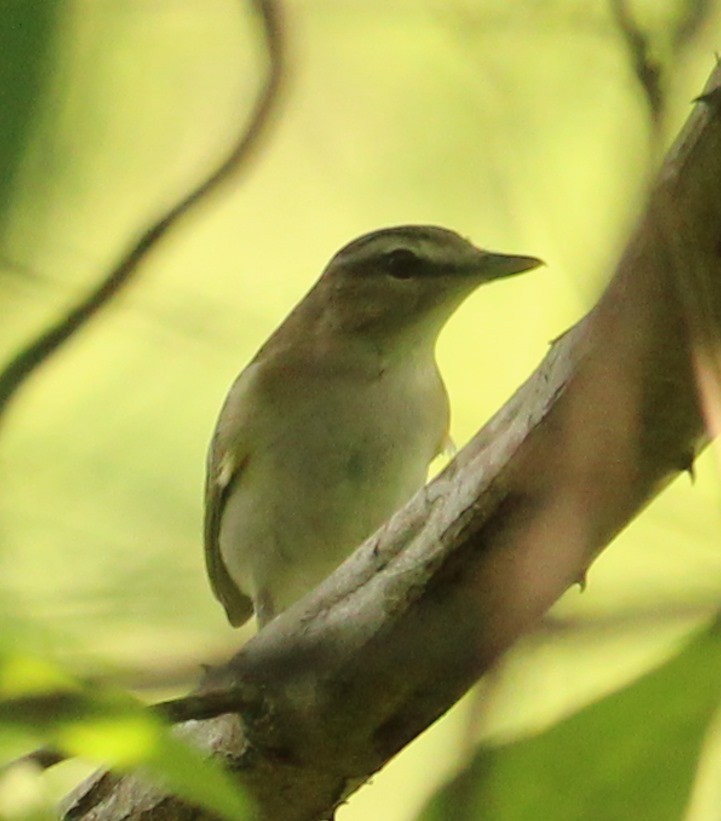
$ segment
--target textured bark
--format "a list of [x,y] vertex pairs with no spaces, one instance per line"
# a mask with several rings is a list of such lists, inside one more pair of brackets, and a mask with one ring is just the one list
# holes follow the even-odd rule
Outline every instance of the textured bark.
[[[456,701],[517,637],[527,631],[572,583],[583,579],[591,560],[681,471],[689,468],[707,438],[703,416],[717,412],[712,389],[700,397],[696,384],[715,385],[715,347],[721,320],[721,70],[717,66],[707,88],[663,166],[642,217],[603,296],[581,322],[555,342],[537,371],[445,470],[314,592],[263,629],[205,688],[215,692],[242,680],[242,713],[183,725],[183,730],[223,759],[256,798],[262,819],[305,821],[327,817],[335,806]],[[71,819],[202,818],[181,802],[130,779],[105,774],[79,790],[66,817]]]

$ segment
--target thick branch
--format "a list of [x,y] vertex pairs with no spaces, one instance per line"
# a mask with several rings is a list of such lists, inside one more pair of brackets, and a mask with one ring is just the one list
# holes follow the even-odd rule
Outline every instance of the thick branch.
[[[184,727],[199,743],[221,755],[259,802],[264,819],[301,821],[321,818],[456,701],[513,641],[530,628],[573,582],[582,579],[594,556],[682,470],[689,469],[705,438],[694,376],[694,346],[711,345],[721,324],[721,197],[721,118],[715,92],[697,106],[662,169],[646,210],[605,292],[590,314],[554,344],[537,371],[446,469],[312,594],[265,627],[205,688],[220,690],[239,680],[263,693],[262,708]],[[189,810],[180,802],[149,791],[136,781],[102,774],[80,791],[68,819],[161,818],[181,818]],[[704,322],[687,314],[695,304],[688,293],[703,294]],[[720,86],[721,68],[715,69],[707,90]]]

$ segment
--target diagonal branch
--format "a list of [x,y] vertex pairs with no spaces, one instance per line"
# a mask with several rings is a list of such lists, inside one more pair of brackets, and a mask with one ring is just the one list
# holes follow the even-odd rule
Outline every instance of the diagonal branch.
[[[594,557],[682,470],[689,470],[707,438],[697,391],[695,359],[700,351],[715,357],[721,326],[721,198],[717,197],[721,168],[721,66],[716,67],[701,99],[663,165],[644,213],[606,290],[590,313],[556,342],[534,374],[445,470],[317,589],[265,627],[224,668],[213,672],[202,689],[228,709],[224,694],[237,685],[262,694],[263,708],[181,726],[185,734],[222,759],[257,800],[263,820],[308,821],[328,817],[334,808],[447,709],[575,582],[583,579]],[[188,805],[160,790],[149,792],[136,779],[103,773],[81,787],[70,800],[66,819],[188,818]]]
[[263,41],[267,53],[268,69],[263,85],[256,100],[248,124],[228,154],[210,175],[142,232],[102,281],[63,316],[16,354],[0,373],[0,419],[5,414],[11,401],[32,374],[52,357],[57,350],[83,327],[124,288],[128,286],[139,271],[142,264],[159,243],[188,213],[201,200],[244,168],[260,145],[272,115],[277,106],[284,74],[285,52],[281,13],[277,0],[249,0],[262,22]]

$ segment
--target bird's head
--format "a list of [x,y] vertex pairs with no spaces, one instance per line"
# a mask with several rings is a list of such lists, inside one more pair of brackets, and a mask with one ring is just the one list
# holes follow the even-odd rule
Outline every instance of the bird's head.
[[543,264],[538,258],[498,254],[479,249],[455,232],[435,226],[410,225],[383,229],[364,235],[345,246],[331,259],[316,287],[326,307],[325,320],[338,330],[363,333],[380,342],[400,337],[433,343],[439,331],[458,305],[480,284],[524,272]]

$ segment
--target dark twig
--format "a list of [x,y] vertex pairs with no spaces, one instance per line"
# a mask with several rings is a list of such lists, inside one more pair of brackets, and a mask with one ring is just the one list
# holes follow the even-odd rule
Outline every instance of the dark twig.
[[684,6],[684,15],[673,33],[673,49],[676,54],[690,42],[691,42],[701,28],[707,20],[713,6],[712,0],[687,0]]
[[4,771],[13,767],[27,765],[33,766],[40,770],[46,770],[68,759],[65,754],[50,746],[46,746],[37,749],[26,755],[16,759],[7,764],[0,767],[0,774]]
[[155,704],[150,708],[155,714],[172,723],[178,723],[190,720],[202,720],[216,717],[224,714],[250,711],[256,713],[263,708],[263,697],[258,689],[235,681],[231,686],[220,689],[205,692],[201,692]]
[[632,62],[633,69],[647,102],[655,135],[661,135],[666,109],[665,86],[670,67],[667,62],[675,60],[683,49],[691,42],[708,17],[711,6],[710,0],[688,0],[684,8],[684,15],[671,32],[669,44],[670,52],[666,65],[654,54],[649,34],[640,28],[630,9],[628,0],[609,0],[611,12]]
[[131,281],[145,260],[163,237],[201,200],[240,170],[259,146],[267,125],[276,107],[284,74],[285,48],[280,8],[277,0],[249,0],[262,21],[263,39],[269,63],[267,75],[255,103],[249,123],[229,153],[209,176],[142,233],[121,258],[105,279],[62,317],[16,354],[0,374],[0,418],[5,413],[9,404],[27,379]]
[[[599,633],[646,627],[650,625],[681,623],[687,620],[707,618],[714,614],[714,602],[710,601],[706,604],[696,604],[685,607],[654,607],[633,609],[609,616],[574,619],[546,616],[535,633],[538,643],[569,635],[577,636],[586,635],[590,632]],[[267,708],[261,689],[235,680],[231,683],[214,688],[147,706],[149,712],[172,724],[195,720],[201,721],[232,713],[256,717]],[[14,766],[20,763],[30,763],[42,770],[48,769],[67,759],[67,755],[50,746],[39,748],[7,765]],[[17,716],[19,703],[24,712],[33,715],[47,712],[48,700],[46,695],[0,703],[0,717],[4,709]],[[73,698],[66,705],[60,695],[51,698],[53,714],[58,715],[61,709],[70,716],[78,718],[81,712]]]
[[[149,713],[174,724],[192,720],[204,720],[230,713],[242,713],[256,715],[263,710],[264,702],[261,692],[251,685],[235,682],[229,686],[161,702],[148,707]],[[55,719],[82,720],[83,715],[98,709],[82,695],[58,693],[38,696],[32,696],[0,701],[0,717],[6,714],[16,720],[23,718],[28,721],[38,717],[52,715]],[[46,770],[67,759],[68,755],[53,746],[44,746],[1,767],[0,771],[21,764],[31,764],[41,770]]]
[[651,120],[655,130],[660,128],[664,112],[663,73],[661,63],[651,55],[651,45],[647,33],[641,30],[632,15],[626,0],[610,0],[610,8],[632,62],[633,68],[648,104]]

